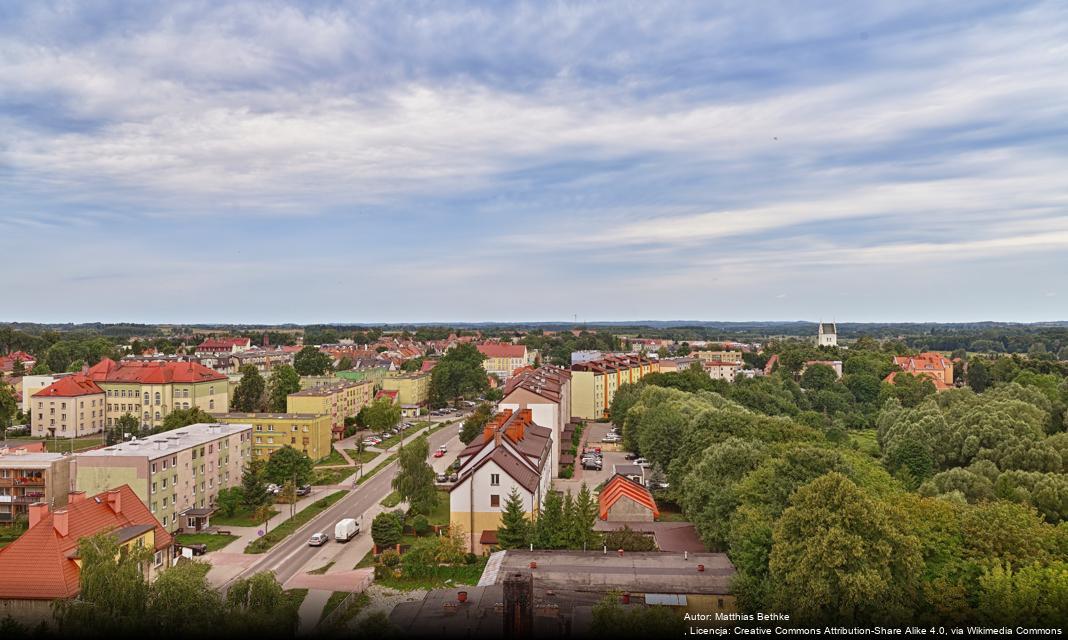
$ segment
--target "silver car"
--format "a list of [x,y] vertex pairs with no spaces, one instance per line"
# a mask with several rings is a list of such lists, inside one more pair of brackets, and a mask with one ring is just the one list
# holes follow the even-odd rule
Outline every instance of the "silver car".
[[309,546],[317,547],[322,545],[329,541],[329,537],[324,533],[320,532],[312,535],[308,542]]

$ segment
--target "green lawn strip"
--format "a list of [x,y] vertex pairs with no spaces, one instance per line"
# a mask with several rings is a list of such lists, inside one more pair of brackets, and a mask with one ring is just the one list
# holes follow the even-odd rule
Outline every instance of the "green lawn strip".
[[336,621],[336,627],[343,627],[358,614],[362,610],[371,603],[370,597],[365,593],[359,593],[349,605],[347,609]]
[[243,551],[247,554],[254,554],[263,553],[284,539],[346,495],[348,491],[342,490],[314,502],[296,515],[286,520],[249,544]]
[[395,507],[401,502],[401,498],[399,494],[395,491],[393,491],[383,499],[380,503],[383,506],[389,508]]
[[299,609],[307,595],[309,590],[305,588],[299,588],[297,589],[290,589],[285,591],[284,593],[287,599],[295,610],[299,610]]
[[361,477],[357,479],[357,484],[361,484],[372,477],[383,468],[398,458],[396,453],[395,453],[389,456],[381,463]]
[[325,565],[314,570],[309,571],[306,573],[313,575],[323,575],[336,563],[333,561],[331,561]]
[[315,467],[326,466],[346,465],[348,463],[338,450],[331,448],[330,456],[329,455],[315,463]]
[[449,524],[450,520],[450,501],[448,492],[439,490],[438,493],[438,501],[436,506],[427,517],[429,525],[434,525],[445,526]]
[[[252,527],[262,525],[262,521],[255,520],[255,513],[242,507],[232,516],[226,516],[219,512],[211,516],[211,524],[214,526],[229,526]],[[276,509],[272,509],[271,518],[280,512]]]
[[208,552],[216,551],[225,547],[238,538],[238,536],[232,535],[203,533],[197,534],[179,534],[175,537],[180,545],[205,544]]
[[354,569],[369,568],[374,566],[375,562],[375,557],[372,549],[367,552],[363,559],[352,568]]
[[437,567],[433,570],[434,575],[420,578],[391,577],[375,578],[375,584],[401,591],[426,590],[441,588],[457,585],[473,585],[477,584],[482,574],[488,557],[481,557],[474,563],[470,565],[445,566]]
[[311,485],[335,485],[340,483],[355,473],[356,469],[353,467],[343,467],[339,468],[317,468],[313,470],[311,481]]
[[378,456],[381,452],[376,452],[365,450],[363,452],[359,452],[355,449],[346,449],[346,453],[351,457],[356,464],[369,462]]
[[333,592],[324,606],[320,616],[320,623],[327,615],[335,610],[340,605],[342,601],[350,595],[350,592],[338,591]]
[[872,456],[878,456],[880,452],[875,429],[865,429],[861,430],[852,430],[848,432],[850,440],[855,443],[860,451]]

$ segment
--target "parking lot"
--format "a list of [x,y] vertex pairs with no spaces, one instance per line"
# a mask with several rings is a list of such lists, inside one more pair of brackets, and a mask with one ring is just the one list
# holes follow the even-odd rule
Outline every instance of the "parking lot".
[[584,444],[587,449],[598,447],[602,448],[602,470],[585,470],[578,466],[573,479],[558,479],[554,481],[554,486],[561,491],[571,490],[575,494],[584,482],[591,489],[605,481],[613,475],[613,469],[616,464],[627,464],[625,457],[626,453],[619,444],[611,444],[600,442],[608,433],[612,425],[607,422],[587,423],[577,455],[580,459]]

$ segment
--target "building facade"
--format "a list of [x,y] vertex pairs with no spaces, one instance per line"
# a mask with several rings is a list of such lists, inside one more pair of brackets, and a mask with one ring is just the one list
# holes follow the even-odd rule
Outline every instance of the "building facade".
[[104,390],[85,375],[77,374],[60,378],[48,386],[34,393],[31,399],[32,420],[31,433],[36,437],[59,438],[72,438],[83,437],[103,431],[105,426],[106,395]]
[[954,365],[951,359],[937,352],[926,352],[913,356],[894,356],[894,362],[901,370],[889,374],[884,381],[894,384],[897,374],[903,373],[926,377],[934,383],[936,390],[942,391],[953,387],[954,379]]
[[41,502],[54,509],[65,506],[68,493],[71,489],[71,457],[56,453],[28,453],[21,449],[0,448],[0,525],[9,524],[27,516],[30,504]]
[[704,369],[713,380],[724,380],[729,382],[733,382],[739,369],[741,368],[741,364],[737,362],[707,361],[703,363]]
[[419,415],[421,409],[427,407],[429,401],[431,372],[389,372],[382,381],[382,390],[387,391],[397,391],[397,399],[401,406],[403,415],[410,417]]
[[743,362],[742,351],[727,351],[723,350],[715,351],[706,350],[692,353],[691,356],[697,358],[703,362],[723,362],[740,364]]
[[331,417],[324,414],[269,413],[226,413],[212,416],[220,422],[230,424],[251,424],[253,428],[253,457],[257,459],[267,459],[275,451],[287,445],[305,453],[313,460],[319,460],[331,454],[333,438]]
[[836,323],[833,322],[829,323],[820,322],[818,326],[817,342],[818,346],[826,346],[833,347],[837,346],[837,334]]
[[571,367],[572,409],[573,415],[582,419],[595,420],[606,419],[616,391],[623,383],[635,383],[647,374],[659,372],[659,362],[640,355],[606,355],[600,359],[576,364]]
[[343,380],[331,385],[307,388],[287,396],[287,414],[305,414],[324,415],[329,417],[334,440],[343,437],[345,418],[355,416],[361,408],[369,404],[373,396],[373,384],[370,380],[358,381]]
[[219,490],[241,485],[242,470],[252,457],[252,424],[212,424],[200,423],[152,436],[78,454],[76,462],[76,488],[87,493],[99,493],[125,484],[130,486],[167,531],[176,531],[188,525],[183,519],[187,511],[209,509],[216,505]]
[[550,462],[554,477],[559,476],[559,464],[562,450],[566,451],[571,443],[562,442],[562,434],[572,415],[571,408],[571,372],[563,368],[547,365],[534,370],[527,370],[509,380],[503,390],[504,396],[497,406],[501,410],[510,410],[514,412],[530,410],[533,422],[550,430],[552,443]]
[[477,350],[485,356],[483,366],[488,374],[493,374],[503,381],[511,377],[515,370],[533,364],[534,360],[526,345],[492,342],[477,345]]

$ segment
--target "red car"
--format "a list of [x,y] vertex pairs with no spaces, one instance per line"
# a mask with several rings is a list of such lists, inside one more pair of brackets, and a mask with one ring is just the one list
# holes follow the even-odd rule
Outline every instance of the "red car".
[[444,452],[440,450],[436,450],[433,455],[434,458],[440,458],[444,456]]

